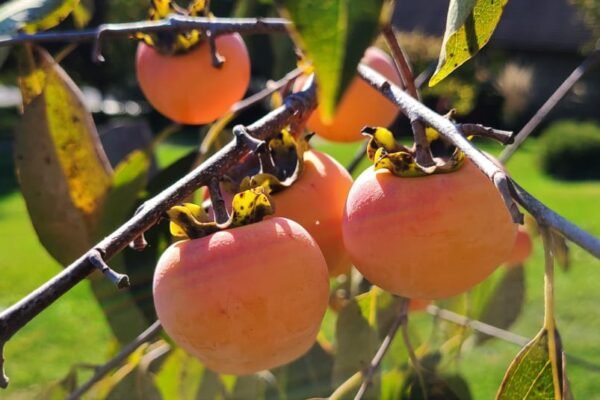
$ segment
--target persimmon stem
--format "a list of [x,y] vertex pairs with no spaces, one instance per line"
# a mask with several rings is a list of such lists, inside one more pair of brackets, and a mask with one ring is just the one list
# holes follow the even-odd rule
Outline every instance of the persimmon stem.
[[[407,56],[403,51],[398,41],[397,36],[393,28],[390,24],[386,24],[382,29],[382,33],[391,52],[403,86],[410,95],[415,99],[420,101],[420,97],[417,89]],[[425,168],[432,167],[436,165],[432,155],[429,143],[426,136],[425,127],[422,121],[416,116],[409,115],[415,143],[415,148],[416,160],[418,164]]]
[[221,69],[225,62],[225,58],[219,54],[216,43],[216,38],[211,30],[207,30],[206,33],[208,40],[211,56],[212,66],[217,69]]
[[221,192],[220,185],[218,177],[213,177],[209,182],[208,187],[214,214],[216,224],[218,225],[226,224],[230,217],[228,212]]

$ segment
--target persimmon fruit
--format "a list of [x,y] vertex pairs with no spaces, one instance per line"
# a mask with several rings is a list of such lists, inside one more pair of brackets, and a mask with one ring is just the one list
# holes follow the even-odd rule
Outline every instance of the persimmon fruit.
[[515,240],[510,255],[506,261],[506,266],[513,266],[520,265],[531,255],[533,247],[532,241],[525,227],[519,226]]
[[274,216],[289,218],[297,222],[305,228],[316,241],[322,251],[327,263],[330,275],[335,276],[349,272],[352,264],[349,256],[343,244],[341,224],[347,195],[352,185],[352,178],[343,166],[327,154],[314,150],[304,151],[304,170],[298,180],[289,188],[273,195],[275,210]]
[[495,186],[467,159],[463,166],[454,172],[417,177],[398,177],[384,169],[375,170],[371,167],[361,174],[354,183],[348,196],[343,223],[343,237],[344,243],[356,268],[372,283],[395,294],[410,298],[431,299],[445,298],[464,292],[488,276],[507,259],[514,242],[517,228]]
[[[334,116],[330,122],[323,121],[319,107],[312,113],[307,122],[307,127],[322,137],[336,142],[352,142],[364,139],[360,130],[365,126],[388,126],[394,121],[399,112],[398,107],[390,102],[380,93],[356,75],[342,96]],[[400,84],[400,79],[392,59],[383,51],[375,47],[369,47],[361,61],[383,75],[390,81],[396,84]],[[298,91],[305,80],[299,79],[295,86]]]
[[202,361],[208,368],[221,373],[244,375],[285,364],[300,356],[310,348],[314,342],[328,303],[328,277],[325,259],[313,238],[296,222],[282,218],[274,218],[234,229],[221,231],[199,239],[181,241],[173,244],[161,256],[154,275],[153,288],[155,307],[160,321],[168,335],[184,349]]
[[226,60],[219,68],[213,67],[209,43],[204,41],[186,53],[177,55],[165,55],[144,43],[138,45],[136,60],[136,72],[140,88],[151,105],[162,114],[176,122],[184,124],[204,124],[209,123],[225,114],[233,104],[244,96],[250,81],[250,61],[248,52],[243,40],[239,34],[229,34],[216,37],[216,45],[219,53]]

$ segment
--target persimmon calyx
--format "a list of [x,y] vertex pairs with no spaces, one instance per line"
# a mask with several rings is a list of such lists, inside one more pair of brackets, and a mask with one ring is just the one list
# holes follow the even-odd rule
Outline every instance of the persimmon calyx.
[[[385,128],[379,127],[366,127],[362,129],[362,134],[370,137],[367,147],[367,157],[373,162],[375,170],[382,169],[387,169],[396,176],[405,177],[417,177],[426,176],[437,173],[449,173],[457,170],[463,165],[465,157],[464,153],[456,147],[449,156],[433,158],[436,164],[431,167],[423,167],[417,163],[414,149],[409,148],[396,142],[392,132]],[[430,144],[435,141],[440,139],[439,133],[431,131],[426,131],[428,141]]]
[[[156,48],[160,53],[167,54],[180,54],[188,51],[207,38],[201,31],[193,29],[192,30],[172,32],[143,33],[139,32],[134,35],[135,38],[143,42],[147,45]],[[208,8],[206,0],[192,0],[186,9],[169,0],[151,0],[148,16],[150,20],[154,21],[167,18],[173,14],[177,14],[187,16],[212,16]]]
[[192,203],[185,203],[181,205],[175,206],[168,210],[167,214],[170,220],[170,232],[175,238],[182,239],[196,239],[209,235],[218,231],[242,226],[261,221],[266,216],[274,213],[273,203],[268,193],[268,189],[262,186],[249,189],[236,194],[232,200],[232,212],[227,221],[220,225],[210,218],[207,212],[202,207]]
[[243,178],[239,185],[239,190],[245,190],[258,187],[262,187],[267,189],[268,193],[276,193],[290,187],[301,176],[304,166],[303,155],[305,151],[309,149],[308,142],[309,137],[305,137],[295,138],[288,129],[283,129],[282,131],[267,141],[267,145],[263,151],[258,153],[260,164],[260,170],[255,174]]

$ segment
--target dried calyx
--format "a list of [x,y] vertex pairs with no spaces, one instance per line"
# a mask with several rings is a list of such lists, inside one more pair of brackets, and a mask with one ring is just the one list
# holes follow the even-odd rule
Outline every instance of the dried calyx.
[[[278,192],[292,185],[301,175],[303,168],[303,154],[308,148],[307,136],[296,140],[288,130],[284,129],[266,142],[266,146],[260,148],[239,168],[234,169],[230,174],[222,177],[221,184],[208,188],[212,192],[217,191],[216,198],[222,200],[223,196],[221,190],[234,194],[231,204],[231,214],[224,208],[217,211],[215,205],[205,208],[192,203],[187,203],[172,207],[167,213],[171,222],[170,227],[171,233],[174,237],[182,239],[188,238],[194,239],[209,235],[217,231],[241,226],[261,221],[266,216],[274,213],[274,207],[270,194]],[[218,223],[218,211],[228,214],[226,221]],[[215,193],[211,193],[211,198],[215,199]]]

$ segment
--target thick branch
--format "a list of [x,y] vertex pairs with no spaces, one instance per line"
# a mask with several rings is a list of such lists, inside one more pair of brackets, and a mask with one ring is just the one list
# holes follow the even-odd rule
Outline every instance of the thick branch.
[[55,31],[32,34],[19,33],[12,35],[0,35],[0,46],[8,46],[21,43],[62,42],[72,43],[77,42],[94,41],[107,36],[129,36],[136,33],[147,33],[195,29],[205,31],[210,30],[212,35],[217,35],[236,32],[247,34],[278,32],[286,32],[290,24],[286,19],[272,18],[223,18],[193,17],[173,14],[163,20],[125,23],[106,24],[90,29],[70,31]]
[[[129,243],[156,223],[169,208],[181,202],[198,188],[207,185],[210,178],[221,175],[237,164],[238,160],[250,153],[247,142],[234,140],[221,149],[202,164],[165,190],[145,203],[143,207],[128,221],[100,242],[96,246],[36,290],[0,314],[0,349],[20,329],[47,307],[95,270],[90,257],[99,252],[107,260],[125,248]],[[308,117],[306,111],[316,107],[316,96],[313,84],[308,90],[293,94],[285,99],[284,105],[274,110],[245,129],[248,133],[258,139],[264,139],[277,132],[301,116]],[[0,387],[7,387],[8,381],[2,379],[2,366],[0,362]]]
[[89,380],[72,392],[68,398],[70,400],[78,399],[98,382],[106,376],[110,371],[119,366],[136,350],[143,344],[155,338],[159,334],[162,329],[160,322],[156,321],[148,328],[127,345],[114,357],[106,363],[96,369],[93,375]]

